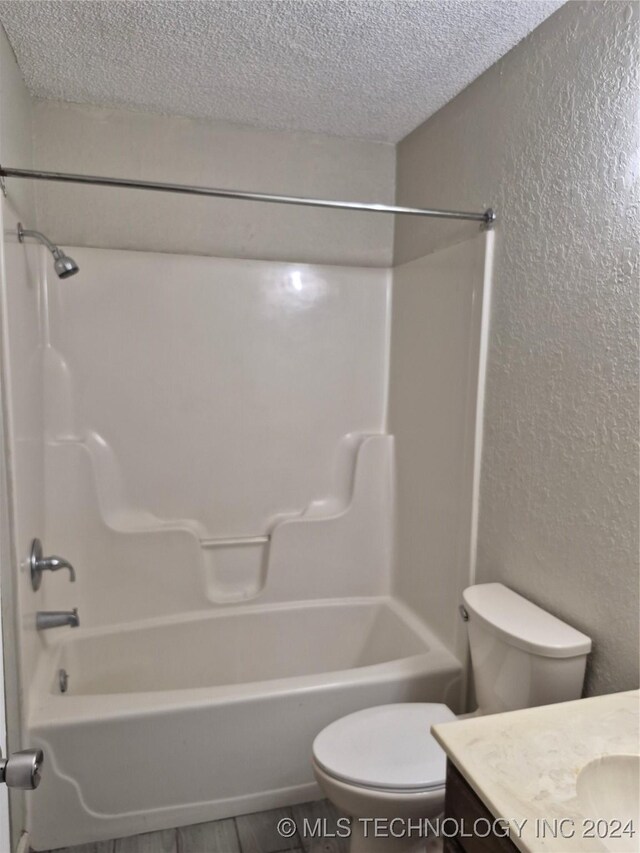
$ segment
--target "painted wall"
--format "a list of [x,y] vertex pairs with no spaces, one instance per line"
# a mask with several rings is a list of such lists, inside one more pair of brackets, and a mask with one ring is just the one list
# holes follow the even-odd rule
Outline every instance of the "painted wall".
[[[34,106],[35,163],[45,169],[296,195],[393,203],[395,187],[395,147],[389,144],[317,135],[257,131],[213,122],[43,101]],[[162,194],[39,183],[37,187],[38,226],[57,242],[71,245],[301,262],[386,266],[391,265],[394,217]]]
[[481,345],[486,343],[486,322],[490,293],[490,265],[493,235],[482,235],[395,267],[393,275],[392,325],[389,400],[389,431],[395,436],[397,478],[395,590],[399,597],[412,607],[460,658],[465,660],[467,631],[456,613],[462,590],[470,584],[475,544],[472,533],[476,445],[477,406],[481,404],[484,376]]
[[[11,548],[10,509],[8,490],[8,481],[6,468],[3,464],[0,468],[0,562],[3,567],[11,566],[12,560]],[[11,849],[9,797],[8,789],[4,786],[4,790],[0,792],[0,849]],[[7,755],[9,751],[7,740],[7,716],[4,700],[0,704],[0,747],[3,755]],[[0,676],[3,685],[2,692],[5,693],[6,689],[4,658],[6,641],[7,652],[14,647],[10,640],[5,641],[5,631],[0,632]],[[11,603],[10,611],[13,611],[12,591],[13,585],[7,589],[4,585],[7,573],[3,572],[0,576],[0,591]],[[6,446],[6,439],[4,433],[4,425],[0,419],[0,449],[3,453]],[[0,628],[3,628],[3,615],[0,611]],[[10,618],[13,623],[12,612]]]
[[[33,168],[32,120],[33,116],[33,100],[27,90],[4,30],[0,25],[0,151],[3,164],[10,164],[20,168]],[[14,209],[28,222],[32,223],[35,219],[35,188],[32,183],[14,181],[7,185],[7,196]]]
[[[4,679],[8,737],[8,746],[12,751],[27,745],[21,742],[21,719],[24,702],[23,687],[29,678],[19,679],[18,658],[19,653],[27,670],[33,666],[37,652],[35,632],[25,635],[17,602],[27,594],[25,573],[18,574],[18,568],[28,549],[28,543],[43,520],[44,494],[44,469],[37,466],[43,458],[42,384],[37,362],[39,321],[37,288],[33,274],[37,259],[32,250],[21,251],[19,261],[14,251],[15,237],[5,236],[0,245],[0,333],[2,418],[0,471],[3,518],[0,549],[0,583],[2,587],[2,624],[5,656]],[[31,101],[4,32],[0,27],[0,162],[14,161],[24,167],[32,166],[31,123]],[[9,197],[0,204],[0,230],[4,235],[13,230],[18,217],[33,221],[35,214],[33,187],[25,185],[9,187]],[[10,798],[12,827],[15,841],[24,824],[24,795],[14,790]],[[9,362],[16,365],[13,395],[7,369]],[[3,812],[0,823],[7,819]],[[14,405],[7,405],[11,397]]]
[[[587,693],[596,694],[635,687],[638,683],[638,344],[637,235],[639,226],[638,185],[638,7],[629,3],[570,3],[564,6],[518,46],[400,144],[398,150],[398,203],[475,209],[494,204],[501,219],[497,230],[479,522],[478,581],[501,580],[593,637],[594,651],[588,672]],[[397,224],[395,252],[399,264],[467,236],[470,226],[418,222],[407,218]]]

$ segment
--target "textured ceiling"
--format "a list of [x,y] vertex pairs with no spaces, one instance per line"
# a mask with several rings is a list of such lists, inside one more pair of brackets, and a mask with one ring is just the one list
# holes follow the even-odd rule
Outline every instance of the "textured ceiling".
[[218,0],[191,2],[49,1],[16,0],[0,3],[0,15],[31,93],[43,98],[123,107],[227,121],[263,128],[324,133],[397,142],[458,93],[554,11],[563,0],[287,0]]

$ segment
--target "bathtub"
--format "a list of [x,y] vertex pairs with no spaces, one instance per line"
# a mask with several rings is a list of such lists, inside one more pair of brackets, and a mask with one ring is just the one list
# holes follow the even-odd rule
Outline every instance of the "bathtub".
[[[391,597],[241,607],[111,628],[51,632],[32,687],[28,743],[45,751],[46,763],[40,788],[28,798],[30,843],[36,851],[201,822],[313,799],[320,796],[311,773],[310,750],[314,736],[327,724],[345,714],[368,706],[399,701],[445,701],[455,709],[461,680],[461,665],[408,609]],[[68,673],[68,690],[60,693],[59,670]]]

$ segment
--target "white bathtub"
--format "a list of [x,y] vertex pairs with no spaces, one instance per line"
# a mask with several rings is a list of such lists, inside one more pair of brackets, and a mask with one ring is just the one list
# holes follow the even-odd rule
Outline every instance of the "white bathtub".
[[[42,657],[33,687],[28,743],[45,749],[46,764],[40,788],[28,798],[30,842],[35,850],[40,850],[199,822],[316,798],[320,794],[313,781],[309,759],[312,740],[318,731],[341,715],[369,706],[396,701],[444,701],[456,706],[460,683],[460,664],[407,609],[391,598],[377,598],[247,607],[111,629],[56,631],[47,636],[54,639]],[[69,690],[61,695],[57,675],[62,667],[69,673]]]

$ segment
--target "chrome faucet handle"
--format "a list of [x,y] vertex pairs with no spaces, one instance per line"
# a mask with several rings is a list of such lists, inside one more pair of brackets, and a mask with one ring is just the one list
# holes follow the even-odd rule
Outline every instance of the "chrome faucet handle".
[[43,557],[43,553],[41,541],[37,538],[33,540],[31,550],[29,561],[32,587],[34,591],[38,590],[41,584],[43,571],[56,571],[60,569],[68,569],[71,582],[75,582],[76,577],[74,567],[65,559],[54,555],[47,557]]
[[59,569],[69,569],[70,581],[75,583],[75,571],[72,565],[66,559],[53,555],[42,559],[41,566],[42,570],[46,570],[55,571]]

